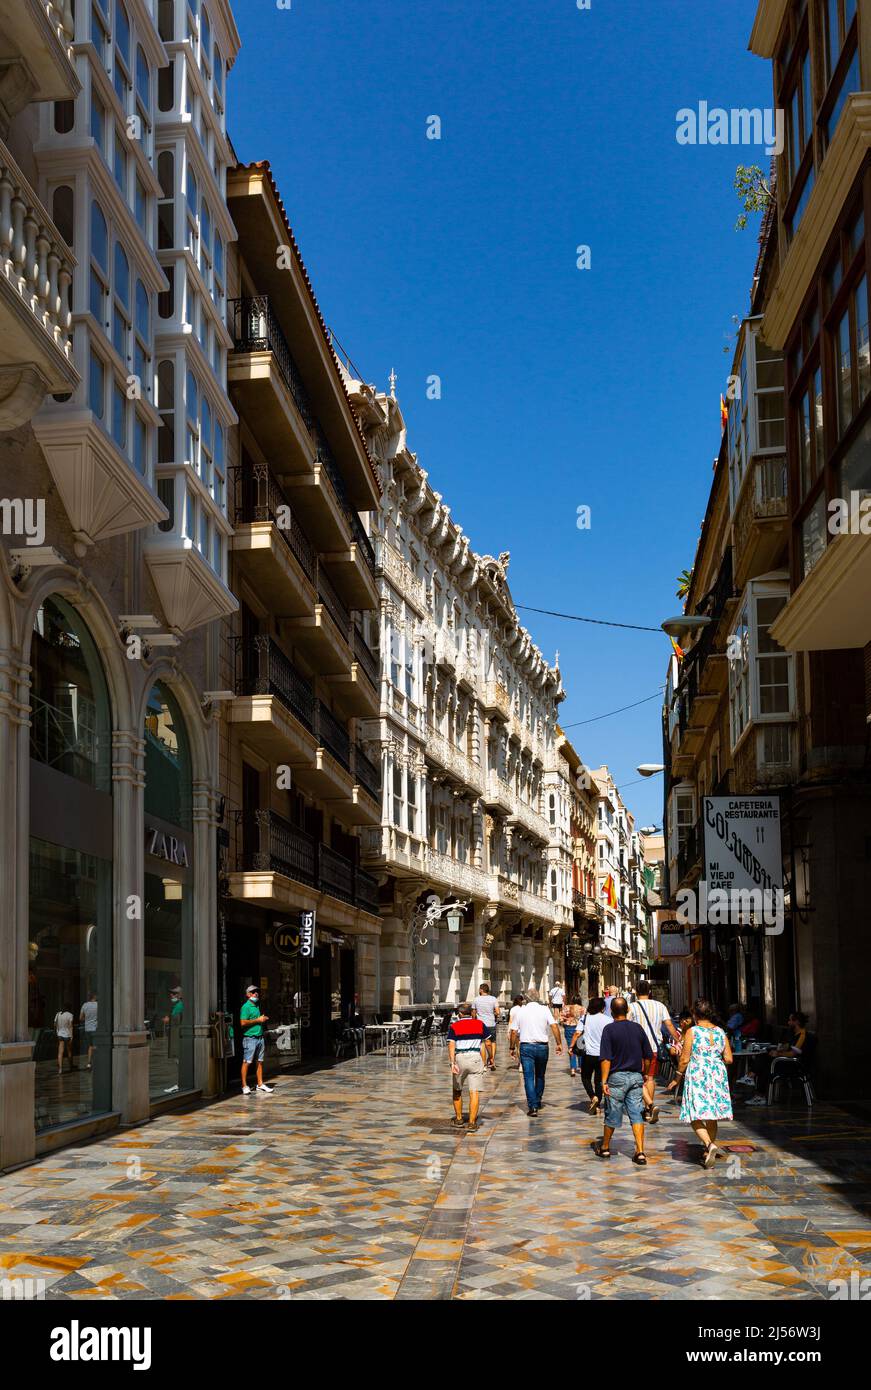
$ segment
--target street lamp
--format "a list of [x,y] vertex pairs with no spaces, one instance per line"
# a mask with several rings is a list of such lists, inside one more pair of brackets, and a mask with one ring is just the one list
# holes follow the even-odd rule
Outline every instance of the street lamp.
[[671,637],[677,638],[686,633],[695,633],[711,625],[713,619],[706,615],[697,614],[693,615],[683,614],[664,621],[661,625],[662,630]]
[[640,776],[647,778],[657,775],[665,771],[665,766],[661,764],[646,763],[638,766],[636,770]]
[[468,900],[443,903],[437,894],[429,894],[425,902],[414,911],[411,921],[411,938],[413,944],[423,946],[427,944],[427,932],[430,927],[437,925],[442,918],[446,918],[449,931],[459,933],[464,917],[464,910],[468,905]]

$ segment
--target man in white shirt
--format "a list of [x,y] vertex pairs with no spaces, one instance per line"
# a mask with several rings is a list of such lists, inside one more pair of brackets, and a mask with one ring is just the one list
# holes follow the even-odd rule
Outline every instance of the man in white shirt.
[[645,1122],[655,1125],[659,1116],[659,1110],[654,1103],[655,1097],[655,1079],[659,1063],[659,1046],[663,1040],[662,1031],[664,1027],[674,1041],[680,1041],[680,1036],[672,1021],[667,1006],[658,1000],[650,997],[648,981],[639,981],[636,987],[636,1000],[630,1005],[629,1018],[643,1028],[653,1051],[653,1057],[644,1080]]
[[485,983],[480,986],[478,996],[474,1002],[474,1013],[484,1026],[488,1066],[491,1071],[495,1069],[496,1043],[496,1028],[499,1006],[498,1000],[490,993],[490,985]]
[[565,1002],[565,992],[560,981],[556,981],[549,993],[549,999],[553,1014],[555,1019],[559,1019],[560,1012]]
[[559,1028],[549,1008],[540,1002],[537,989],[530,989],[526,992],[528,1002],[517,1011],[510,1040],[513,1049],[519,1040],[520,1059],[523,1071],[529,1117],[538,1116],[541,1106],[547,1064],[549,1056],[549,1036],[552,1031],[555,1040],[557,1054],[561,1056],[563,1049]]

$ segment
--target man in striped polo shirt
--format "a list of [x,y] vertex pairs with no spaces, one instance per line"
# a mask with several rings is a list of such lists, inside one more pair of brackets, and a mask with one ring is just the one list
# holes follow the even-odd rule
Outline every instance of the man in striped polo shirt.
[[447,1036],[452,1075],[454,1116],[452,1124],[456,1129],[463,1126],[462,1105],[462,1092],[464,1078],[468,1081],[469,1099],[469,1115],[468,1132],[476,1132],[481,1079],[484,1075],[486,1054],[485,1027],[482,1021],[473,1015],[472,1004],[464,1003],[458,1006],[459,1017],[450,1025]]

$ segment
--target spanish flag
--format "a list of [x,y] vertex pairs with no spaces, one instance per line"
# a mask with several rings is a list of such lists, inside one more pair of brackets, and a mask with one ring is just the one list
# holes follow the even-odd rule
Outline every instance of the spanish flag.
[[679,661],[683,659],[685,655],[684,651],[678,644],[674,638],[670,636],[670,639],[674,654]]
[[612,909],[616,909],[617,905],[617,897],[614,884],[613,877],[609,874],[602,886],[601,893],[607,900],[607,906]]
[[726,430],[728,422],[728,407],[723,396],[721,394],[720,399],[721,423],[722,432]]

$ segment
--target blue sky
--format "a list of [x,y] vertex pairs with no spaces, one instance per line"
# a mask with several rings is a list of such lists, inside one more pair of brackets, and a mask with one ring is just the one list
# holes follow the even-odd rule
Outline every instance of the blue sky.
[[[265,0],[233,0],[243,46],[230,86],[230,128],[240,159],[270,159],[326,319],[364,376],[383,390],[394,367],[411,447],[480,553],[511,552],[510,582],[515,603],[652,626],[679,610],[674,578],[692,562],[719,442],[719,396],[730,368],[732,316],[745,314],[756,251],[756,218],[739,234],[732,180],[737,163],[768,163],[761,149],[677,145],[676,112],[704,101],[725,108],[771,106],[770,66],[746,52],[756,0],[717,5],[688,0],[593,0],[590,12],[567,0],[296,0],[288,12]],[[558,648],[566,690],[561,720],[566,726],[651,695],[663,682],[670,648],[666,636],[588,626],[520,612],[548,659]],[[607,761],[640,823],[661,824],[661,779],[637,783],[636,764],[662,758],[658,699],[616,717],[568,730],[590,767]],[[591,246],[591,270],[577,269],[576,247]],[[442,399],[427,400],[427,377],[441,377]],[[426,139],[427,117],[442,121],[441,141]],[[576,527],[580,505],[591,507],[591,530]]]

